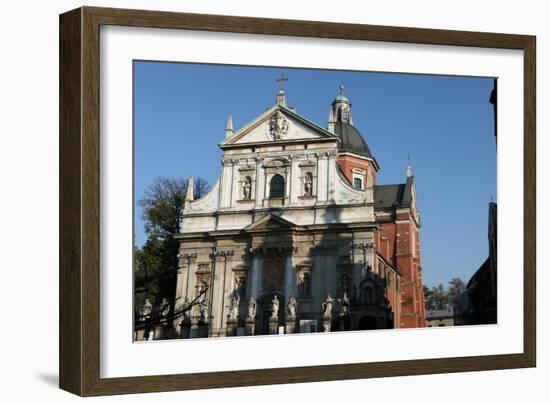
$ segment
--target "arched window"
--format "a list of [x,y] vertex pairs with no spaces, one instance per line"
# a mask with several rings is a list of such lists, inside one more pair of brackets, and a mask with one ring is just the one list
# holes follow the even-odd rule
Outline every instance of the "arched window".
[[363,187],[362,183],[362,179],[357,177],[356,176],[353,180],[353,185],[355,189],[361,190]]
[[272,178],[270,182],[270,186],[269,197],[272,198],[284,198],[285,192],[285,181],[284,179],[281,175],[277,174],[272,177]]

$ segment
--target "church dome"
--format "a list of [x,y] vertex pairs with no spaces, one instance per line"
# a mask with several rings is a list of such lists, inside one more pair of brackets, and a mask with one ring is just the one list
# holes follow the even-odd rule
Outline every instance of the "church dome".
[[340,139],[340,151],[345,152],[351,152],[369,158],[373,158],[370,150],[366,142],[360,133],[352,124],[341,121],[336,121],[334,127],[334,132]]
[[343,94],[338,94],[333,102],[343,102],[350,103],[349,99],[344,95]]
[[350,152],[364,157],[373,158],[370,150],[365,140],[358,130],[353,126],[353,122],[351,116],[351,103],[348,98],[344,95],[344,86],[340,85],[338,94],[332,103],[332,107],[329,116],[329,130],[336,134],[340,139],[339,149],[343,152]]

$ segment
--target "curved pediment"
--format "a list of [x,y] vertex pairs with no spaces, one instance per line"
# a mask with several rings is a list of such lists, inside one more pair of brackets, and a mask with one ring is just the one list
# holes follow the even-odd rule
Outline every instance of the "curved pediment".
[[290,161],[285,158],[281,157],[279,158],[275,158],[268,160],[264,163],[264,167],[269,168],[275,168],[288,166],[290,165]]

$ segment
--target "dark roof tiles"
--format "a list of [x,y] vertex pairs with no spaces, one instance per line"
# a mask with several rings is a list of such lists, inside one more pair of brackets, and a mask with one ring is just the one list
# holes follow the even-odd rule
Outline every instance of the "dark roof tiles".
[[407,178],[406,183],[402,184],[380,185],[374,185],[374,202],[376,208],[387,208],[403,206],[409,206],[412,200],[412,192],[413,176]]
[[339,136],[341,142],[340,145],[340,151],[346,151],[370,158],[374,158],[373,157],[370,150],[366,142],[363,137],[357,129],[353,125],[340,121],[335,122],[334,130],[335,134]]

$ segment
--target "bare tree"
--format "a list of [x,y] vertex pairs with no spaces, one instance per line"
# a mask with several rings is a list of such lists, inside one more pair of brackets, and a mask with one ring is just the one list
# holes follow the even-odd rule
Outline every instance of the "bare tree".
[[[182,220],[182,216],[188,184],[188,179],[158,177],[146,188],[143,196],[139,201],[139,205],[142,209],[142,217],[147,240],[141,248],[136,248],[134,253],[135,267],[134,289],[136,312],[140,311],[146,299],[152,299],[157,306],[165,297],[169,302],[169,317],[175,316],[175,293],[176,275],[178,267],[178,254],[179,244],[174,235],[180,232]],[[194,185],[194,197],[199,198],[208,192],[210,187],[204,179],[196,178]],[[136,316],[136,321],[141,320]]]

